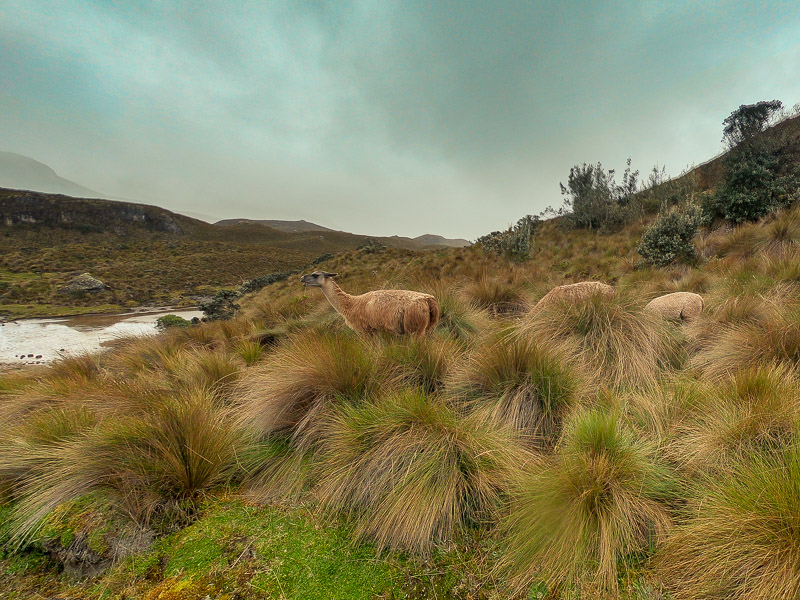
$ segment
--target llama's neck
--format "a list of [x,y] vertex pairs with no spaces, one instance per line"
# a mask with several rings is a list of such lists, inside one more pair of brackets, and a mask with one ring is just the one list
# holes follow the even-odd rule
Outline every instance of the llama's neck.
[[341,289],[332,279],[327,279],[321,287],[322,292],[336,311],[346,317],[352,302],[352,297]]

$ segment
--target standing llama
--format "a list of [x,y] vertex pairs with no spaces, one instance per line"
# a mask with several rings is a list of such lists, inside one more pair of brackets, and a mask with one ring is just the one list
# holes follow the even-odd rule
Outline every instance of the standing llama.
[[347,325],[358,333],[387,332],[399,335],[406,334],[421,336],[433,330],[439,320],[439,307],[436,299],[431,295],[409,290],[377,290],[354,296],[346,293],[335,282],[336,273],[330,273],[317,271],[309,275],[302,276],[301,281],[305,286],[319,287],[334,309],[343,316]]

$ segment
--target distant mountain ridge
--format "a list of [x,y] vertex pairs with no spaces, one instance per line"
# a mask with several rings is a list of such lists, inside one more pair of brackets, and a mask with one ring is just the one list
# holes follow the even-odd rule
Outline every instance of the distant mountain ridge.
[[436,245],[459,248],[468,246],[472,244],[468,240],[459,238],[453,239],[443,238],[445,237],[433,234],[426,234],[413,238],[413,239],[425,245]]
[[61,177],[50,167],[29,157],[11,152],[0,152],[0,187],[60,194],[79,197],[100,198],[102,194]]
[[220,220],[214,223],[215,225],[226,226],[248,223],[256,223],[271,227],[280,231],[291,232],[324,231],[335,231],[335,230],[303,220],[297,220],[293,221],[287,220],[276,220],[254,219],[238,218],[240,219],[226,219]]
[[[323,232],[336,232],[336,230],[303,220],[292,221],[288,220],[277,220],[255,219],[237,218],[239,219],[226,219],[218,221],[214,225],[225,226],[248,224],[260,224],[281,231],[293,233],[318,231]],[[463,239],[450,239],[434,234],[426,234],[413,238],[406,238],[402,236],[392,236],[391,239],[406,240],[411,246],[416,241],[421,247],[430,246],[463,247],[471,245],[470,241]],[[387,238],[378,238],[382,241]]]

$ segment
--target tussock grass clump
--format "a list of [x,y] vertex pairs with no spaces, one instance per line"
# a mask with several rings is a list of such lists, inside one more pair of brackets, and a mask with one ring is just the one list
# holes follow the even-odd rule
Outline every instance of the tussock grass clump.
[[468,343],[473,341],[479,336],[490,329],[491,323],[488,313],[480,309],[475,303],[461,298],[454,287],[439,285],[426,286],[426,291],[436,297],[440,310],[440,318],[437,327],[437,331],[445,331],[449,336],[458,341]]
[[532,455],[513,442],[513,435],[472,416],[461,416],[445,403],[418,390],[401,390],[364,405],[341,405],[331,420],[323,443],[318,466],[319,482],[314,492],[325,508],[344,514],[353,522],[357,536],[373,540],[381,548],[413,550],[426,553],[437,543],[450,541],[468,526],[491,523],[496,519],[512,473],[532,459]]
[[730,381],[702,385],[695,405],[680,425],[679,432],[669,449],[669,454],[677,461],[693,470],[722,468],[742,454],[777,449],[794,439],[800,419],[800,387],[796,370],[780,364],[768,366],[756,366],[738,373]]
[[450,338],[445,336],[430,335],[422,338],[415,337],[391,338],[380,350],[381,371],[387,373],[394,382],[404,387],[419,387],[429,394],[435,393],[443,387],[446,377],[461,354],[461,347]]
[[241,421],[265,436],[276,432],[290,430],[301,443],[312,443],[318,436],[318,429],[324,421],[323,415],[330,406],[338,401],[359,401],[375,393],[388,375],[381,372],[371,343],[350,333],[333,334],[324,332],[310,332],[290,340],[278,348],[266,360],[250,369],[246,379],[236,392],[241,413]]
[[800,303],[793,301],[775,301],[766,306],[759,319],[725,327],[712,339],[707,342],[704,348],[693,357],[691,365],[701,370],[704,376],[716,379],[725,378],[739,371],[747,369],[756,364],[771,364],[783,362],[796,366],[800,364]]
[[465,403],[469,410],[479,414],[493,422],[507,426],[531,439],[553,443],[564,415],[575,405],[579,390],[585,382],[577,371],[560,352],[528,335],[500,334],[491,337],[474,351],[470,357],[454,371],[448,383],[448,393],[454,400]]
[[[176,507],[183,501],[190,500],[199,492],[224,482],[233,472],[243,441],[230,413],[210,392],[199,392],[165,399],[157,406],[148,406],[138,415],[108,419],[71,436],[28,447],[27,456],[31,469],[21,477],[17,492],[20,498],[11,520],[15,538],[21,542],[32,534],[45,516],[61,504],[99,490],[107,492],[120,508],[138,522],[148,525],[154,516]],[[37,427],[39,432],[63,429],[60,425],[61,416],[53,413],[42,415],[43,420],[28,425]]]
[[491,314],[498,315],[523,312],[527,306],[521,285],[516,282],[490,277],[484,273],[466,285],[463,290],[465,297],[481,309],[488,310]]
[[167,362],[166,366],[172,373],[179,388],[189,390],[201,388],[215,391],[222,395],[227,395],[230,391],[243,370],[242,361],[236,356],[230,355],[220,350],[197,349],[191,351],[180,353]]
[[676,600],[704,599],[735,600],[769,600],[800,597],[800,448],[795,444],[779,453],[748,453],[719,476],[705,478],[698,488],[686,522],[675,530],[659,554],[656,564]]
[[569,589],[575,586],[589,597],[599,597],[608,593],[615,594],[618,587],[618,562],[630,553],[645,551],[665,534],[670,525],[669,515],[662,501],[670,496],[673,480],[669,470],[656,459],[651,448],[638,440],[615,414],[589,410],[576,416],[569,426],[555,456],[545,465],[522,479],[512,510],[505,524],[506,550],[502,562],[507,567],[519,589],[525,589],[535,581],[545,581],[551,591]]
[[600,378],[605,383],[615,388],[648,384],[657,380],[663,372],[677,365],[681,359],[682,350],[677,330],[662,320],[644,312],[629,300],[595,295],[582,302],[560,302],[532,311],[525,319],[521,328],[522,334],[535,339],[546,340],[559,348],[572,360]]

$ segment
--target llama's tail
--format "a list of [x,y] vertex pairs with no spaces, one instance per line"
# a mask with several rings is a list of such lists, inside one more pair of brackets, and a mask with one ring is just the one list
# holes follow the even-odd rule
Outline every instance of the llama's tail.
[[429,323],[426,331],[432,331],[435,327],[439,321],[440,313],[438,302],[435,298],[429,296],[426,300],[429,310]]

